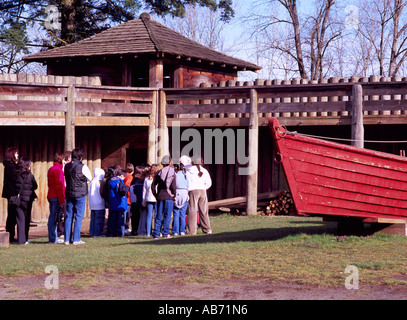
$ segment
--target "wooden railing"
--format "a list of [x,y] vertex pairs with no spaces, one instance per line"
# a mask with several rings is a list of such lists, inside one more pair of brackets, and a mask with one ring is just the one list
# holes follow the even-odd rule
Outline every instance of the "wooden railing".
[[[264,81],[262,85],[237,86],[235,82],[229,82],[220,87],[210,87],[204,85],[200,88],[169,89],[113,87],[67,83],[62,84],[48,83],[27,83],[11,81],[0,81],[0,125],[63,125],[68,108],[75,108],[75,124],[80,126],[93,125],[119,125],[148,126],[150,113],[165,110],[170,127],[175,118],[178,123],[182,118],[182,126],[233,126],[246,125],[249,117],[250,90],[256,90],[258,98],[258,112],[260,119],[272,116],[279,117],[284,124],[295,125],[309,125],[350,124],[352,93],[354,83],[361,84],[363,97],[363,110],[366,123],[404,123],[407,116],[407,81],[379,82],[358,82],[315,84],[284,84],[274,85]],[[72,91],[71,95],[67,94],[70,87]],[[44,119],[42,124],[38,117]],[[165,108],[159,105],[165,103]]]
[[[407,115],[407,81],[399,82],[382,82],[319,84],[295,85],[257,85],[246,87],[231,87],[175,89],[165,89],[166,99],[169,103],[166,111],[170,118],[178,118],[182,117],[184,126],[204,124],[212,126],[234,126],[247,124],[249,108],[249,96],[251,88],[257,91],[258,98],[258,110],[260,119],[272,116],[280,118],[281,122],[287,125],[331,125],[344,124],[349,125],[351,121],[352,95],[352,89],[355,84],[362,86],[364,122],[369,124],[382,123],[392,124],[405,122]],[[184,114],[190,114],[186,119]],[[265,120],[260,123],[265,124]]]
[[[54,84],[3,82],[0,82],[0,117],[9,115],[16,116],[32,116],[36,115],[53,117],[63,115],[67,112],[69,108],[75,107],[74,113],[77,117],[84,116],[122,116],[120,117],[148,115],[151,113],[152,105],[155,98],[156,90],[147,88],[133,88],[98,86],[89,86],[69,84]],[[26,112],[37,112],[27,114]]]
[[0,125],[51,126],[65,126],[65,150],[72,150],[75,146],[75,126],[150,126],[155,127],[155,111],[157,107],[157,90],[146,88],[131,88],[100,86],[91,86],[67,84],[24,83],[3,81],[0,85]]

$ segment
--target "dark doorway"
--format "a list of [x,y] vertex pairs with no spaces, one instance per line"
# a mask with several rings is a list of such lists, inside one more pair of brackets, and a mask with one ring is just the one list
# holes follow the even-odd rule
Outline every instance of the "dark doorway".
[[135,166],[143,166],[147,165],[147,148],[140,148],[136,149],[126,149],[126,164],[131,163]]

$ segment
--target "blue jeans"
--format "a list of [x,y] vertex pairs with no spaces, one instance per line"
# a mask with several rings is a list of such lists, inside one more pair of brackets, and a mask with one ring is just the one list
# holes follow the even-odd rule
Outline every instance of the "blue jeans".
[[72,235],[72,224],[74,225],[73,230],[73,242],[81,241],[80,236],[82,221],[84,217],[86,204],[86,196],[79,198],[66,198],[66,209],[65,232],[65,242],[71,241]]
[[115,211],[109,210],[109,212],[107,224],[107,236],[110,237],[124,237],[125,227],[125,219],[126,215],[124,211]]
[[179,208],[175,206],[174,205],[173,216],[172,234],[175,234],[186,233],[186,213],[188,206],[188,200],[184,205],[183,207]]
[[102,236],[103,234],[104,225],[105,217],[105,211],[104,209],[102,210],[91,210],[91,214],[90,227],[89,232],[90,236]]
[[169,234],[173,208],[174,203],[173,200],[160,200],[158,201],[157,202],[157,210],[156,212],[154,225],[153,236],[154,238],[158,238],[162,232],[163,237],[165,237]]
[[146,224],[147,236],[149,236],[151,235],[152,225],[153,211],[156,212],[157,212],[157,203],[155,202],[148,202],[147,205],[147,219]]
[[48,230],[49,242],[54,244],[57,240],[57,225],[56,221],[57,215],[60,211],[61,209],[59,203],[58,198],[51,198],[53,199],[48,199],[49,205],[50,214],[48,220]]

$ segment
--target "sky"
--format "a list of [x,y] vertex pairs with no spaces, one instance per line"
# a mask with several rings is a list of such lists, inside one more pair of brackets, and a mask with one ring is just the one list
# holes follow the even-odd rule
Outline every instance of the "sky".
[[[263,67],[262,62],[257,60],[254,55],[254,51],[247,38],[247,34],[248,27],[247,23],[242,23],[242,19],[253,14],[266,15],[270,15],[271,11],[270,0],[253,0],[249,1],[241,0],[235,0],[233,1],[235,12],[235,17],[229,24],[227,28],[227,41],[233,45],[233,43],[238,43],[239,50],[229,53],[233,56],[259,65]],[[298,10],[299,14],[313,12],[315,0],[298,0]],[[239,72],[239,80],[244,81],[252,81],[258,78],[264,77],[265,70],[256,74],[252,72]],[[351,5],[355,5],[358,6],[358,0],[338,0],[337,2],[343,9],[345,15],[347,14],[345,10]],[[279,78],[285,78],[282,73]],[[246,41],[242,41],[243,38]]]
[[[262,61],[257,59],[256,55],[256,51],[251,43],[253,41],[249,39],[252,28],[243,19],[255,15],[256,14],[269,16],[271,13],[271,0],[233,0],[233,3],[235,11],[235,16],[227,25],[225,32],[225,39],[226,43],[225,47],[230,49],[226,52],[226,54],[254,63],[264,68]],[[239,80],[244,81],[252,81],[260,77],[264,77],[265,71],[261,72],[257,74],[252,72],[239,72]],[[312,10],[314,5],[314,0],[298,0],[298,7],[300,14]],[[342,4],[351,4],[357,2],[357,0],[337,0]],[[280,78],[285,76],[282,75]]]

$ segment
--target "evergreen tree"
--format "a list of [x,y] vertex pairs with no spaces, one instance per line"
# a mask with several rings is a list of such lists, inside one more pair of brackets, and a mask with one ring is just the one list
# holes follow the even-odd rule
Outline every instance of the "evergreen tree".
[[222,20],[228,21],[233,17],[232,0],[109,0],[105,1],[99,0],[2,0],[0,4],[0,70],[7,72],[18,72],[21,68],[21,58],[29,52],[29,47],[40,47],[44,50],[49,48],[69,44],[89,37],[118,24],[137,18],[142,11],[147,10],[161,16],[170,15],[181,18],[185,13],[185,6],[191,4],[210,8],[214,10],[222,10]]

